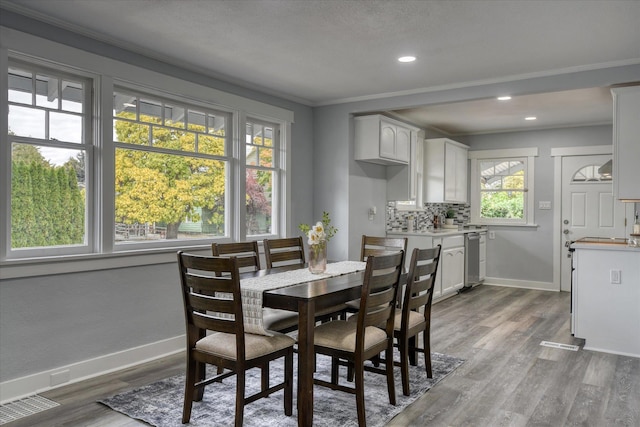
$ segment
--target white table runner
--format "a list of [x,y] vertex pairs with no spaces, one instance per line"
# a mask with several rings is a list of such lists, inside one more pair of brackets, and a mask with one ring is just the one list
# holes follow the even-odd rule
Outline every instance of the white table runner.
[[342,261],[328,264],[325,273],[319,274],[313,274],[306,268],[287,271],[259,277],[254,277],[241,280],[242,301],[245,332],[248,333],[271,336],[272,334],[264,328],[263,319],[263,291],[291,286],[297,284],[308,282],[365,270],[366,266],[366,262],[350,261]]

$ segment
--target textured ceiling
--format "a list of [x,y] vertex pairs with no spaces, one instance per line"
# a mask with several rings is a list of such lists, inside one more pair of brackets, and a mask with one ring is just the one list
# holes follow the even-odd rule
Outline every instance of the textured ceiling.
[[[463,86],[474,83],[501,81],[518,77],[551,75],[561,72],[640,62],[640,1],[487,1],[429,1],[235,0],[2,0],[3,6],[102,40],[226,80],[311,105],[322,105],[394,94]],[[406,53],[417,56],[417,62],[400,65],[395,58]]]

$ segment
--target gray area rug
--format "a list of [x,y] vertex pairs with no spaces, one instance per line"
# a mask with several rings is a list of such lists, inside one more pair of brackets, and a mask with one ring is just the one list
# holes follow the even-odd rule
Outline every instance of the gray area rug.
[[[463,359],[432,352],[433,379],[427,378],[421,354],[418,359],[418,366],[410,368],[410,396],[403,396],[399,367],[394,368],[396,379],[396,407],[389,404],[385,376],[365,371],[365,406],[368,426],[383,426],[396,415],[463,363]],[[141,420],[158,427],[181,427],[184,381],[184,375],[179,375],[133,390],[124,392],[99,402],[130,417]],[[203,401],[193,403],[190,426],[230,426],[234,425],[235,391],[235,375],[221,382],[206,386]],[[314,425],[330,427],[357,426],[357,415],[354,395],[318,386],[314,386]],[[244,415],[244,427],[296,427],[297,423],[294,385],[294,414],[288,417],[283,413],[283,390],[245,406]],[[330,358],[318,355],[316,378],[330,380]],[[252,394],[260,389],[260,370],[254,369],[247,372],[247,392]],[[271,362],[270,372],[274,383],[282,378],[283,362]],[[346,382],[346,368],[340,367],[341,382],[352,385]]]

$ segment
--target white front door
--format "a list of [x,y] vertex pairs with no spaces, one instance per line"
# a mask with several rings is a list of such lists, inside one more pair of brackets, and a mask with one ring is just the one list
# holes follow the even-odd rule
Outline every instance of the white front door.
[[613,185],[611,180],[604,180],[598,172],[598,168],[606,162],[611,159],[611,155],[591,155],[587,156],[567,156],[562,158],[562,186],[561,229],[563,233],[561,255],[561,291],[570,291],[571,258],[570,260],[567,244],[580,238],[587,237],[625,237],[625,204],[616,200],[613,194]]

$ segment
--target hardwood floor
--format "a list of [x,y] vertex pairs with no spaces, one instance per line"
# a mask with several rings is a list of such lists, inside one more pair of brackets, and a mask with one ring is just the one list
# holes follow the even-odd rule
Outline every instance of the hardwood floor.
[[[391,421],[388,426],[595,426],[640,426],[640,359],[581,350],[577,352],[540,346],[541,340],[582,346],[581,340],[571,337],[569,326],[569,294],[488,286],[479,287],[434,305],[432,315],[432,351],[454,355],[466,359],[464,364]],[[128,418],[95,402],[100,398],[183,372],[183,355],[177,355],[165,359],[40,394],[57,402],[60,406],[6,425],[11,427],[24,426],[138,426],[146,424]],[[630,327],[629,333],[639,332]]]

